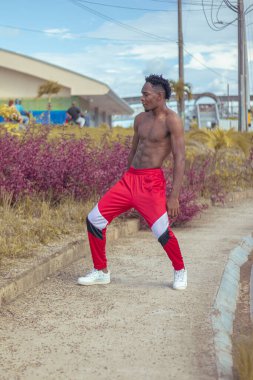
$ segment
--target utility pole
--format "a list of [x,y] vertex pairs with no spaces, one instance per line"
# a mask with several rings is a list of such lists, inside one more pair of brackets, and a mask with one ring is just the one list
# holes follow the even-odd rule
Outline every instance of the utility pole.
[[250,108],[250,103],[249,84],[248,56],[247,41],[246,29],[245,18],[244,19],[244,75],[245,97],[245,124],[245,130],[248,131],[248,111]]
[[230,117],[230,96],[229,83],[227,83],[227,117]]
[[[183,39],[182,18],[182,0],[178,0],[178,55],[179,75],[179,81],[181,81],[184,85],[184,67],[183,46]],[[179,102],[180,115],[182,119],[184,125],[185,113],[185,112],[184,91],[183,90],[183,95]]]
[[245,107],[245,68],[245,41],[244,34],[245,28],[244,5],[243,0],[238,0],[238,6],[237,4],[238,12],[238,131],[245,131],[246,129],[245,120],[246,122]]

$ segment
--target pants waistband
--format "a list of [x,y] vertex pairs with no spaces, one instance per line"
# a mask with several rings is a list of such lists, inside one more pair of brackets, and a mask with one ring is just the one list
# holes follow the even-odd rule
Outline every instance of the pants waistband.
[[149,168],[137,169],[131,166],[128,170],[128,172],[134,174],[139,175],[156,174],[162,174],[163,172],[161,168]]

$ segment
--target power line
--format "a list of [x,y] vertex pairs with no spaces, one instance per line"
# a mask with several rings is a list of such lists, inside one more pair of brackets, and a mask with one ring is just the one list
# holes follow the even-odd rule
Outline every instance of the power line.
[[[92,39],[97,40],[112,41],[120,43],[129,42],[140,42],[149,43],[153,41],[160,43],[172,42],[178,44],[178,41],[173,40],[150,33],[145,32],[137,28],[135,28],[117,21],[108,16],[104,15],[97,11],[96,14],[103,18],[110,19],[111,22],[115,23],[120,26],[131,30],[135,32],[152,38],[152,40],[140,40],[132,39],[126,40],[122,39],[118,40],[118,39],[96,37],[92,37],[84,35],[75,35],[75,38],[82,39]],[[52,31],[48,30],[41,30],[24,27],[18,27],[4,24],[0,24],[0,27],[3,27],[17,30],[21,30],[27,32],[37,33],[49,35],[59,37],[59,33]],[[185,52],[201,65],[210,71],[221,77],[225,77],[217,71],[209,67],[200,60],[186,49],[185,45],[182,46]],[[88,8],[87,11],[91,11],[93,14],[93,10],[85,6],[83,6],[85,9]],[[67,34],[71,35],[73,33],[66,31]],[[68,0],[77,5],[73,0]]]
[[[55,32],[53,32],[42,30],[28,28],[22,27],[17,27],[9,25],[0,24],[0,27],[8,28],[16,30],[23,30],[21,31],[36,33],[50,35],[57,37],[59,36],[59,34]],[[133,40],[135,39],[126,40],[120,39],[120,40],[108,38],[91,37],[87,36],[80,36],[80,34],[77,38],[91,39],[108,41],[112,41],[121,43],[130,42],[140,42],[148,43],[155,42],[152,40]],[[197,58],[191,53],[183,46],[184,51],[195,60],[201,64],[201,65],[214,73],[219,76],[223,77],[220,73],[215,70],[210,68]],[[156,43],[166,43],[169,41],[156,41]],[[177,40],[172,42],[177,43]]]
[[[216,16],[217,22],[214,22],[213,15],[213,9],[211,6],[211,24],[209,21],[207,16],[205,7],[204,0],[202,0],[202,7],[204,15],[204,16],[209,27],[214,31],[219,31],[224,29],[238,20],[238,18],[237,17],[230,22],[226,23],[228,22],[225,23],[219,20],[218,15],[220,8],[218,10],[216,14]],[[222,0],[220,4],[221,6],[223,2],[226,4],[228,0]],[[222,25],[224,25],[218,27],[217,24]]]
[[141,34],[156,40],[160,40],[164,41],[169,40],[172,42],[176,42],[174,40],[155,35],[155,34],[150,33],[129,25],[121,22],[112,18],[112,17],[106,15],[93,9],[88,7],[77,0],[68,0],[72,3],[76,6],[77,6],[97,16],[113,23],[125,29],[132,31],[136,33]]
[[[136,42],[147,43],[154,42],[154,40],[150,40],[146,39],[145,40],[135,39],[121,39],[123,38],[118,39],[102,37],[93,37],[82,34],[74,34],[74,33],[70,31],[66,31],[66,34],[73,35],[75,39],[86,39],[97,40],[108,41],[112,41],[120,43],[131,42]],[[49,29],[50,30],[42,30],[17,26],[10,25],[4,24],[0,24],[0,27],[17,30],[34,33],[36,33],[57,37],[62,37],[62,33],[57,32]],[[169,41],[165,40],[160,40],[162,41],[157,40],[156,43],[166,43]],[[175,42],[174,39],[173,42]],[[72,38],[67,38],[70,39]]]
[[118,5],[108,4],[106,4],[98,2],[91,1],[85,0],[80,0],[80,2],[85,3],[87,3],[93,5],[98,5],[106,7],[117,8],[130,10],[145,11],[157,12],[164,11],[168,11],[165,9],[158,9],[144,8],[130,7]]
[[[100,12],[95,11],[84,5],[77,3],[77,1],[73,0],[68,0],[73,4],[85,9],[89,12],[94,13],[100,17],[104,18],[108,20],[108,19],[112,22],[125,28],[133,30],[138,33],[142,33],[146,34],[147,33],[137,28],[131,27],[128,25],[118,21],[110,17],[105,15]],[[222,75],[217,71],[211,68],[206,65],[187,50],[184,44],[183,48],[185,52],[204,67],[210,71],[221,77],[225,77]],[[152,38],[158,38],[160,39],[161,37],[154,34],[148,33],[149,37],[151,34]],[[178,41],[170,40],[172,39],[165,38],[165,40],[166,40],[178,43]]]
[[[197,1],[182,1],[182,4],[185,5],[197,6],[201,6],[202,4],[201,0]],[[165,3],[169,5],[175,5],[177,4],[177,0],[174,2],[170,0],[151,0],[149,1],[154,1],[156,3]],[[213,3],[213,1],[211,0],[209,1],[205,1],[205,5],[212,5]],[[218,7],[219,6],[214,4],[214,6]]]
[[[150,36],[155,39],[163,39],[163,41],[167,41],[177,43],[178,45],[178,41],[176,41],[166,38],[162,38],[163,37],[154,34],[145,32],[140,29],[133,27],[132,27],[127,24],[118,21],[100,12],[94,10],[82,4],[80,4],[80,1],[72,0],[68,0],[75,5],[88,11],[89,12],[94,14],[102,18],[110,21],[126,29],[129,29],[134,31],[137,33],[139,33]],[[224,76],[222,75],[217,71],[211,68],[206,65],[192,54],[185,48],[184,44],[183,47],[184,51],[200,64],[204,67],[210,71],[223,78]],[[226,78],[231,80],[233,80],[230,78]]]
[[[162,11],[169,12],[177,12],[177,10],[175,9],[162,9],[146,8],[142,8],[125,6],[109,4],[105,4],[105,3],[91,1],[85,0],[80,0],[81,3],[87,3],[93,5],[98,5],[100,6],[114,8],[131,10],[138,11],[160,12],[164,12]],[[184,11],[191,12],[197,12],[202,11],[202,8],[198,9],[184,9]],[[190,4],[189,2],[188,4]]]
[[201,64],[202,66],[206,68],[210,71],[223,78],[230,79],[228,80],[233,81],[233,79],[220,74],[219,72],[211,68],[205,64],[197,58],[191,53],[183,46],[184,51],[195,60]]
[[229,0],[224,0],[224,1],[228,8],[237,13],[238,13],[238,6],[234,6]]

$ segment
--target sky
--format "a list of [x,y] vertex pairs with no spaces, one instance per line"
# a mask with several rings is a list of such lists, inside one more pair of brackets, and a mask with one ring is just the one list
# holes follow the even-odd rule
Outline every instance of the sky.
[[[178,80],[177,7],[177,0],[88,0],[31,0],[13,1],[0,0],[0,48],[6,49],[55,64],[106,83],[120,96],[139,96],[146,76],[152,73],[163,74],[165,78]],[[222,95],[227,93],[228,83],[230,94],[237,94],[237,25],[236,21],[225,28],[225,24],[233,21],[237,15],[220,0],[183,0],[183,25],[185,81],[191,84],[194,93],[211,92]],[[245,8],[252,6],[252,11],[246,15],[246,28],[248,52],[250,89],[253,95],[253,0],[244,0]],[[234,5],[238,1],[229,1]]]

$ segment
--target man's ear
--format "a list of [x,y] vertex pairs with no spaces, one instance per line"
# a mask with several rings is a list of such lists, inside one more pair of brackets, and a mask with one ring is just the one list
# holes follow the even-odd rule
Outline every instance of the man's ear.
[[161,91],[158,92],[159,100],[163,100],[164,98],[164,93]]

